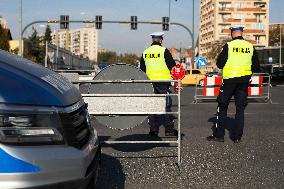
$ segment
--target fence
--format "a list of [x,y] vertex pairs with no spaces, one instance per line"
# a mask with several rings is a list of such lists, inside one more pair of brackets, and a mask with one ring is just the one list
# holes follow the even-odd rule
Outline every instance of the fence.
[[[270,75],[265,73],[257,73],[259,74],[254,74],[251,79],[252,80],[248,88],[248,99],[252,101],[261,102],[268,102],[270,99]],[[211,101],[215,101],[218,95],[223,81],[221,76],[210,76],[212,77],[205,76],[203,80],[204,80],[204,82],[203,86],[196,85],[195,90],[194,101],[195,103],[202,102]]]
[[65,49],[59,47],[48,43],[46,45],[46,58],[45,63],[46,67],[47,67],[53,70],[92,70],[93,68],[92,64],[88,58],[82,58]]

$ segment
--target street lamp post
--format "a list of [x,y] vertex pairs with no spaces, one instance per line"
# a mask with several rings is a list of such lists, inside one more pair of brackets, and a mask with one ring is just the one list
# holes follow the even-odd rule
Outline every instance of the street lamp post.
[[19,4],[19,52],[20,56],[23,56],[22,40],[22,0],[18,0],[20,1]]
[[282,25],[280,22],[279,26],[280,30],[279,35],[280,33],[280,50],[279,63],[279,67],[282,67]]
[[[168,16],[170,20],[171,10],[171,0],[169,0],[169,14],[168,15],[170,16]],[[174,0],[176,1],[178,0]]]
[[171,6],[171,0],[169,0],[169,18],[170,20],[170,16]]
[[192,0],[193,5],[191,6],[193,6],[192,9],[192,36],[193,34],[192,41],[193,39],[192,46],[192,53],[191,64],[194,65],[194,61],[195,51],[195,46],[194,39],[195,35],[194,37],[195,33],[195,31],[194,26],[195,28],[194,23],[195,25],[194,20],[194,13],[195,15],[194,10],[194,0]]

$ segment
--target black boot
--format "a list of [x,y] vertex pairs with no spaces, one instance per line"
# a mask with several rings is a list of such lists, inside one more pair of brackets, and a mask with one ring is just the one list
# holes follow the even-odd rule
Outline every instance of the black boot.
[[208,136],[206,139],[209,141],[224,142],[224,139],[223,138],[219,138],[214,136]]
[[177,137],[178,135],[178,131],[176,129],[172,129],[168,131],[165,131],[165,136],[173,136]]

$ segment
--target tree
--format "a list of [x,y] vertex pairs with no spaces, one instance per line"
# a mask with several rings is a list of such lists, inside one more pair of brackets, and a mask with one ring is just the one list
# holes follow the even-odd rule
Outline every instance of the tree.
[[113,63],[117,62],[117,54],[114,52],[101,52],[103,53],[98,53],[98,63]]
[[44,64],[44,47],[40,45],[41,43],[40,37],[39,37],[37,32],[33,27],[33,32],[31,36],[29,38],[25,39],[26,48],[24,50],[24,56],[29,59],[36,62],[43,64]]
[[47,40],[48,43],[51,43],[52,39],[51,34],[52,33],[49,25],[48,24],[45,31],[44,40],[44,44]]
[[10,49],[9,40],[9,33],[8,29],[3,28],[1,24],[0,25],[0,49],[7,51],[11,50]]
[[121,55],[120,60],[121,62],[129,64],[135,64],[138,62],[136,61],[140,59],[139,58],[136,54],[126,53],[123,55]]
[[103,52],[98,54],[98,63],[117,63],[119,62],[129,64],[136,64],[139,59],[139,57],[137,55],[129,53],[122,54],[118,55],[114,52]]
[[[269,46],[280,46],[280,29],[278,24],[276,27],[270,28],[269,33]],[[284,43],[284,37],[283,32],[282,33],[282,46]],[[282,31],[283,31],[283,24],[282,26]]]
[[218,40],[211,43],[208,47],[209,51],[207,53],[207,57],[209,60],[213,60],[213,62],[215,62],[217,58],[217,57],[221,51],[223,46],[228,42],[231,40],[229,38],[225,38],[225,39]]

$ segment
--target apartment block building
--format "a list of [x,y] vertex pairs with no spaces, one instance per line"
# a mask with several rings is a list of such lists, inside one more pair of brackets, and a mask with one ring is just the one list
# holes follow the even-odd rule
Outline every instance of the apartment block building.
[[[244,38],[252,43],[256,47],[264,47],[268,46],[269,32],[269,0],[200,0],[200,23],[199,46],[199,53],[206,58],[207,58],[211,50],[218,41],[226,39],[230,39],[230,33],[229,26],[245,26]],[[214,66],[216,60],[212,60],[208,59],[209,65]]]
[[92,61],[93,61],[97,62],[98,50],[98,31],[93,27],[89,25],[85,26],[87,27],[77,29],[61,30],[53,32],[52,33],[52,42],[53,44],[70,51],[76,55],[80,56],[87,57]]

